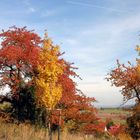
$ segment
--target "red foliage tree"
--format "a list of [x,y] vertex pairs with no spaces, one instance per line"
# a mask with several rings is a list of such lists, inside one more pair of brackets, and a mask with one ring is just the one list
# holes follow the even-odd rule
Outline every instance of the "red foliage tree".
[[[120,64],[118,60],[117,63],[117,67],[111,71],[108,75],[107,80],[110,81],[111,81],[112,85],[114,85],[117,87],[121,87],[121,92],[126,102],[131,99],[136,98],[136,104],[133,108],[133,115],[127,118],[128,130],[128,131],[134,139],[136,139],[140,138],[140,133],[139,129],[140,119],[139,113],[140,109],[140,59],[136,59],[137,63],[136,67],[135,65],[134,67],[129,61],[127,66],[123,64]],[[115,135],[116,134],[118,134],[119,130],[121,130],[122,129],[118,126],[113,126],[110,130],[111,133]],[[140,54],[140,48],[138,45],[136,48],[136,52],[137,50]]]
[[121,92],[123,96],[125,101],[126,101],[133,98],[137,98],[137,101],[140,102],[140,85],[139,87],[140,83],[140,77],[138,71],[137,66],[133,66],[129,61],[129,65],[127,66],[123,64],[120,64],[118,60],[117,63],[117,67],[111,71],[108,75],[107,80],[110,81],[111,81],[112,85],[115,85],[116,87],[120,87],[122,88]]
[[[98,126],[99,122],[99,118],[96,116],[97,111],[93,104],[95,102],[95,98],[92,98],[88,97],[81,92],[81,91],[76,88],[76,84],[72,79],[71,77],[79,77],[74,71],[75,67],[72,67],[72,64],[65,62],[65,70],[63,75],[59,77],[59,82],[62,86],[63,91],[61,100],[59,102],[57,106],[57,108],[61,109],[62,111],[62,115],[61,113],[63,120],[60,121],[64,123],[63,124],[67,125],[69,124],[69,126],[68,126],[70,131],[79,131],[90,132],[90,130],[87,126],[91,125],[89,126],[95,127],[96,131],[97,130],[95,126]],[[54,119],[56,120],[54,121],[58,123],[58,119]],[[97,128],[101,128],[100,126]],[[93,131],[92,132],[93,134]]]
[[34,96],[32,91],[31,93],[31,85],[33,77],[36,71],[36,66],[38,59],[39,53],[41,40],[39,36],[33,32],[26,29],[26,27],[22,28],[12,27],[7,31],[3,31],[0,35],[0,36],[2,40],[0,52],[0,86],[3,87],[7,85],[10,87],[11,93],[10,91],[11,100],[16,116],[20,121],[22,119],[20,118],[27,119],[31,119],[34,117],[34,113],[32,111],[34,103]]

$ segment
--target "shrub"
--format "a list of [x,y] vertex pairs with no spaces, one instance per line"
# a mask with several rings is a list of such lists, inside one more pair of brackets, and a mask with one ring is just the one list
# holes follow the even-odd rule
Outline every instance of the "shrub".
[[132,116],[128,118],[127,117],[128,131],[133,138],[136,139],[140,138],[140,114],[138,113],[137,113]]

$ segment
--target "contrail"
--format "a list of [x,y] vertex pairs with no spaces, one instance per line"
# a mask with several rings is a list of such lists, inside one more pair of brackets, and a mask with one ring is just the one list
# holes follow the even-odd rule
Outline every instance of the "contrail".
[[75,5],[78,5],[91,7],[103,9],[112,11],[122,13],[129,13],[133,11],[117,10],[119,9],[110,8],[102,6],[92,4],[80,2],[76,2],[74,1],[68,0],[67,3]]

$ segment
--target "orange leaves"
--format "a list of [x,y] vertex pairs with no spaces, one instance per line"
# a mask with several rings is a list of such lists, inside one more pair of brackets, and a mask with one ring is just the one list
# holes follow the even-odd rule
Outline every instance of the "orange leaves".
[[99,133],[103,133],[105,128],[105,125],[107,125],[103,122],[99,122],[101,123],[94,124],[90,124],[90,123],[85,126],[84,131],[86,134],[94,134],[95,133],[96,135],[97,131]]
[[[139,84],[140,86],[140,63],[139,59],[136,59],[137,63],[136,67],[135,65],[134,67],[129,61],[127,66],[123,64],[120,64],[118,59],[117,61],[117,67],[115,69],[111,70],[111,72],[109,73],[107,78],[105,78],[109,81],[111,81],[112,85],[115,85],[116,87],[120,87],[122,88],[121,93],[123,94],[124,98],[124,100],[128,100],[136,97],[139,103],[140,101],[140,95],[139,93],[140,89]],[[140,52],[140,48],[138,45],[136,48],[136,51]]]
[[121,90],[125,100],[126,100],[133,98],[138,96],[136,95],[135,90],[139,90],[140,80],[140,78],[137,71],[137,67],[134,67],[134,66],[130,64],[127,66],[123,65],[125,64],[120,64],[118,60],[117,67],[118,68],[116,68],[109,73],[107,79],[109,81],[111,81],[112,85],[115,85],[116,87],[120,87],[123,89]]
[[57,82],[61,83],[63,91],[62,93],[62,97],[57,106],[57,107],[62,109],[62,113],[63,119],[66,124],[70,122],[69,121],[74,123],[74,124],[73,128],[71,125],[71,129],[83,129],[86,127],[87,123],[91,125],[95,126],[95,122],[99,119],[96,116],[96,110],[93,105],[93,103],[95,100],[94,98],[90,98],[84,95],[81,91],[76,88],[76,83],[72,80],[71,76],[77,76],[75,72],[72,70],[76,69],[69,63],[65,63],[65,67],[66,67],[64,72],[62,76],[59,77],[59,81]]

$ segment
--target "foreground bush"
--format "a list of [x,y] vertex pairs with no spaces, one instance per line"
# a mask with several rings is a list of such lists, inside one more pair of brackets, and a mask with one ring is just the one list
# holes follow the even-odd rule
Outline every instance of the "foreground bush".
[[133,110],[134,114],[128,118],[127,117],[128,130],[130,134],[133,138],[137,140],[138,139],[140,138],[140,104],[137,104],[134,108]]

